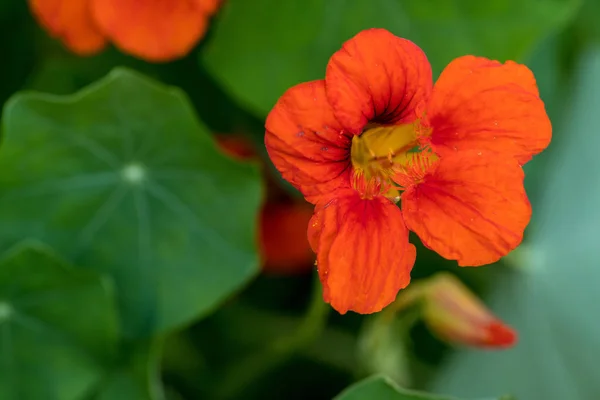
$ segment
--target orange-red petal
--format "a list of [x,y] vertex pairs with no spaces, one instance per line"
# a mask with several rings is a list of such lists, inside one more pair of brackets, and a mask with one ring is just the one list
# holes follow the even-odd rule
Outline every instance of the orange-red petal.
[[116,46],[125,52],[148,61],[161,62],[173,60],[184,56],[190,52],[206,31],[208,22],[208,17],[203,9],[199,7],[197,0],[147,0],[143,2],[136,0],[91,0],[92,9],[96,22],[105,35],[110,38]]
[[203,11],[207,16],[209,16],[213,14],[218,10],[221,5],[223,0],[195,0],[196,3],[199,9]]
[[52,36],[61,40],[65,46],[75,53],[81,55],[91,55],[97,53],[103,49],[106,44],[106,40],[96,26],[92,18],[90,7],[89,0],[29,0],[29,4],[33,14],[41,24],[47,29]]
[[523,164],[547,147],[551,140],[552,130],[543,102],[540,98],[535,79],[531,71],[525,66],[509,61],[504,64],[483,58],[464,56],[456,59],[446,67],[435,84],[427,110],[428,120],[432,129],[431,138],[432,147],[441,156],[461,150],[488,150],[515,157]]
[[264,259],[263,272],[282,274],[289,274],[307,272],[312,269],[315,257],[307,239],[306,230],[313,213],[313,206],[307,203],[267,203],[263,209],[261,217],[261,249]]
[[413,122],[417,117],[416,108],[430,96],[432,85],[432,74],[430,65],[423,51],[411,41],[400,38],[383,29],[369,29],[359,33],[347,42],[331,58],[326,69],[326,85],[328,98],[334,109],[336,115],[345,129],[355,134],[360,134],[368,121],[383,124],[401,124]]
[[509,253],[521,243],[524,231],[530,219],[531,209],[523,184],[524,175],[521,167],[515,159],[483,151],[465,151],[442,157],[437,165],[429,171],[421,183],[409,188],[402,194],[402,209],[407,226],[420,237],[424,245],[448,259],[457,260],[460,266],[477,266],[492,263]]
[[279,100],[268,116],[266,122],[265,145],[272,162],[285,179],[301,191],[309,202],[316,203],[321,195],[332,192],[336,188],[349,186],[351,137],[342,132],[342,128],[333,114],[332,108],[327,101],[323,81],[314,81],[297,85],[288,90]]
[[328,201],[318,204],[309,226],[308,236],[310,244],[317,254],[317,267],[323,287],[323,297],[334,309],[343,314],[350,310],[364,314],[377,312],[395,300],[398,291],[410,283],[410,273],[416,257],[415,247],[408,242],[408,232],[403,222],[402,213],[397,206],[387,199],[380,196],[370,200],[362,199],[354,190],[343,190],[338,192]]

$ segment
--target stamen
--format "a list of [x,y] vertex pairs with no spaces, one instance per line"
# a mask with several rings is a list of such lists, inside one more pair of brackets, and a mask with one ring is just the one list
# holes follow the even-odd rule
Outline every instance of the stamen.
[[437,155],[427,148],[418,153],[410,153],[407,162],[403,165],[396,166],[396,172],[393,179],[399,186],[400,190],[405,190],[409,187],[422,182],[425,177],[433,168],[439,159]]
[[376,196],[389,191],[392,187],[391,176],[384,178],[378,175],[370,176],[359,170],[355,170],[352,179],[352,187],[360,193],[361,193],[363,198],[370,199]]
[[416,140],[420,147],[425,148],[429,146],[431,141],[431,134],[432,130],[425,118],[423,115],[423,118],[418,120],[414,123],[415,126]]
[[[389,198],[393,201],[397,201],[400,195],[399,191],[416,181],[421,180],[432,162],[431,157],[420,156],[417,152],[422,151],[424,146],[419,145],[428,136],[429,130],[421,126],[420,120],[411,124],[392,126],[372,126],[360,135],[352,137],[351,158],[354,171],[352,178],[352,186],[365,198],[371,198],[381,195]],[[401,186],[397,185],[396,176],[400,175]]]

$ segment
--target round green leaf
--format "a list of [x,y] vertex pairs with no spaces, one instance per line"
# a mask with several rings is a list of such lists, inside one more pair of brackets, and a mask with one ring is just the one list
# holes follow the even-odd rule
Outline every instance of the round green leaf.
[[[458,400],[458,399],[418,392],[400,388],[390,379],[383,376],[373,376],[355,384],[344,390],[340,395],[336,396],[334,400],[424,400]],[[495,400],[510,400],[509,397]]]
[[426,52],[436,74],[452,59],[468,53],[502,60],[511,59],[521,60],[536,42],[572,18],[580,5],[581,0],[464,0],[458,1],[436,0],[252,0],[230,0],[225,4],[210,40],[203,54],[203,61],[215,79],[243,104],[260,116],[264,116],[286,89],[301,82],[324,78],[326,64],[331,55],[347,40],[363,29],[375,27],[385,28],[398,35],[414,41]]
[[[514,394],[518,399],[571,400],[587,400],[599,398],[600,390],[597,369],[600,350],[600,324],[598,320],[597,306],[600,302],[598,286],[600,279],[598,235],[600,224],[600,180],[597,172],[600,168],[598,128],[600,124],[600,46],[584,54],[576,72],[571,96],[565,96],[571,103],[562,105],[564,110],[563,123],[555,127],[556,134],[544,173],[536,175],[538,185],[545,189],[533,204],[534,212],[527,241],[510,258],[517,269],[494,280],[494,289],[487,301],[499,316],[515,327],[519,334],[519,344],[510,350],[497,352],[460,351],[451,358],[433,384],[435,390],[466,396],[475,396],[501,388]],[[472,378],[477,370],[477,379]]]
[[110,285],[93,271],[71,268],[41,245],[20,245],[6,253],[0,262],[0,398],[4,400],[15,400],[78,399],[101,379],[110,357],[115,355],[117,339],[117,314]]
[[220,153],[209,134],[196,118],[185,96],[177,89],[166,87],[125,69],[116,69],[104,79],[72,96],[56,96],[30,93],[16,95],[6,106],[4,112],[4,141],[0,154],[0,245],[5,247],[24,237],[34,237],[51,244],[76,264],[87,266],[112,275],[118,288],[122,323],[126,337],[140,337],[167,330],[190,321],[207,312],[251,278],[258,271],[258,257],[255,243],[256,217],[261,200],[260,174],[256,167],[232,161]]

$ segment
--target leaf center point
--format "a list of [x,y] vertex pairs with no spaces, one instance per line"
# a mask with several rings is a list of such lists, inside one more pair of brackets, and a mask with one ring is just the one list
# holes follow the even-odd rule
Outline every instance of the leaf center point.
[[145,179],[146,175],[146,171],[143,165],[136,162],[132,162],[124,167],[122,171],[122,176],[124,180],[132,184],[139,184]]
[[13,313],[13,309],[11,305],[5,302],[0,301],[0,323],[4,321],[9,319],[12,315]]

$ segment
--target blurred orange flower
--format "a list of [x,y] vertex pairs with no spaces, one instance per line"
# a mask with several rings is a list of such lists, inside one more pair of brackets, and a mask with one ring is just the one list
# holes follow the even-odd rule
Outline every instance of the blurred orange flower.
[[279,274],[292,274],[309,272],[314,266],[314,254],[311,249],[306,234],[306,229],[313,213],[313,208],[309,203],[291,202],[268,202],[264,205],[261,215],[261,250],[264,258],[263,267],[264,272]]
[[400,308],[413,303],[420,303],[423,320],[437,336],[446,341],[475,347],[492,348],[500,348],[509,347],[515,344],[517,340],[517,333],[502,322],[457,278],[447,273],[440,273],[433,277],[412,286],[398,298]]
[[[383,29],[369,29],[359,33],[332,56],[327,66],[325,79],[300,84],[289,89],[279,100],[266,119],[265,142],[270,158],[283,177],[300,190],[316,208],[308,232],[311,245],[316,254],[325,300],[341,313],[351,310],[361,313],[377,312],[395,300],[398,291],[409,284],[417,250],[408,240],[409,228],[419,236],[424,245],[448,259],[457,260],[460,266],[478,266],[495,262],[519,245],[531,215],[531,208],[524,189],[522,165],[547,147],[551,139],[551,126],[532,73],[527,67],[510,61],[505,63],[472,56],[458,57],[446,67],[434,86],[429,61],[418,46]],[[396,204],[400,199],[402,211]]]
[[32,12],[53,37],[61,40],[67,48],[79,55],[90,55],[98,53],[110,42],[127,54],[152,62],[165,62],[185,56],[205,34],[210,18],[219,7],[221,0],[29,0]]
[[[262,208],[259,222],[260,230],[259,236],[261,253],[263,265],[263,272],[275,274],[296,274],[309,272],[313,268],[314,256],[307,239],[306,229],[313,213],[312,207],[309,203],[295,200],[277,190],[277,185],[271,183],[268,187],[267,200]],[[217,142],[223,151],[233,158],[243,160],[258,159],[254,146],[242,136],[236,135],[216,135]]]

